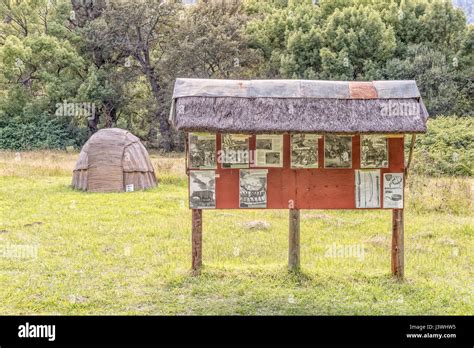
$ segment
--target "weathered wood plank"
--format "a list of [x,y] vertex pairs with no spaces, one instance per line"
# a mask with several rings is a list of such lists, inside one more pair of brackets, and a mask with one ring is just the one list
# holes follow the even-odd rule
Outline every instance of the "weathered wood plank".
[[298,271],[300,267],[300,209],[289,209],[289,248],[288,267],[290,271]]
[[392,242],[391,261],[392,275],[401,280],[404,278],[404,222],[403,209],[393,209],[392,212]]
[[416,140],[416,136],[414,133],[412,136],[409,153],[408,161],[405,166],[404,175],[405,173],[405,179],[404,183],[406,184],[407,179],[408,175],[408,171],[411,165],[413,154],[413,152]]
[[192,212],[192,271],[193,275],[199,275],[201,271],[202,265],[202,209],[193,209]]

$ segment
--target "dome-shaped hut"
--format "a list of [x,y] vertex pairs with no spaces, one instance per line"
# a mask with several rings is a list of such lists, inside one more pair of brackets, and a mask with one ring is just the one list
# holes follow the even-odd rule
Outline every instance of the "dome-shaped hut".
[[122,192],[133,186],[133,190],[140,190],[156,186],[157,180],[147,151],[138,138],[126,130],[115,128],[101,129],[91,137],[83,147],[73,173],[72,186],[75,188],[92,192]]

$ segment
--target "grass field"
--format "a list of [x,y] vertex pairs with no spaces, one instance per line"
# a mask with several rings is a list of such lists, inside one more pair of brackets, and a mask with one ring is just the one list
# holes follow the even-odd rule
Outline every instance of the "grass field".
[[[118,194],[89,194],[72,190],[69,186],[77,153],[50,152],[0,153],[0,314],[158,314],[211,315],[215,314],[246,315],[319,315],[474,314],[473,253],[474,221],[472,211],[472,179],[432,179],[411,177],[405,215],[406,279],[402,284],[392,280],[390,272],[391,211],[302,211],[301,242],[302,273],[294,274],[287,272],[288,211],[204,211],[204,269],[201,277],[190,277],[191,250],[190,231],[191,212],[187,207],[187,193],[183,158],[151,156],[161,182],[159,187],[149,191]],[[262,228],[249,228],[250,222],[262,222]],[[344,255],[328,252],[345,248]]]

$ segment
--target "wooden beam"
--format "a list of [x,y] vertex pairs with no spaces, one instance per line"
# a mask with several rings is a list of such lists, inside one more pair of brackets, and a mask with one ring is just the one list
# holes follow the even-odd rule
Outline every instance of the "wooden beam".
[[288,267],[290,271],[298,271],[300,267],[300,213],[299,209],[289,209],[289,246]]
[[392,242],[391,259],[391,263],[392,275],[400,280],[404,279],[404,213],[403,209],[392,209]]
[[189,134],[187,131],[185,134],[185,170],[186,175],[190,176],[189,175],[189,165],[188,161],[189,153]]
[[202,209],[192,209],[192,275],[198,275],[201,273],[202,263]]
[[416,134],[413,134],[412,136],[409,153],[408,161],[405,166],[404,174],[405,178],[404,182],[406,182],[406,179],[408,175],[408,171],[411,165],[413,154],[413,152],[416,140]]

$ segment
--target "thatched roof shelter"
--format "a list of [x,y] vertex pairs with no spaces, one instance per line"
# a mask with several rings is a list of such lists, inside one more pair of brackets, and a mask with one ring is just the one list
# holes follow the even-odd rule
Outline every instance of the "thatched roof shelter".
[[255,80],[251,81],[192,79],[176,79],[170,118],[176,129],[192,132],[235,133],[278,133],[289,132],[322,133],[425,133],[428,115],[415,81],[384,81],[362,82],[294,80]]
[[133,185],[133,190],[139,190],[154,187],[157,183],[156,177],[147,151],[138,138],[126,130],[114,128],[100,130],[96,133],[87,141],[82,150],[73,173],[72,186],[78,189],[94,192],[123,192],[128,185]]

